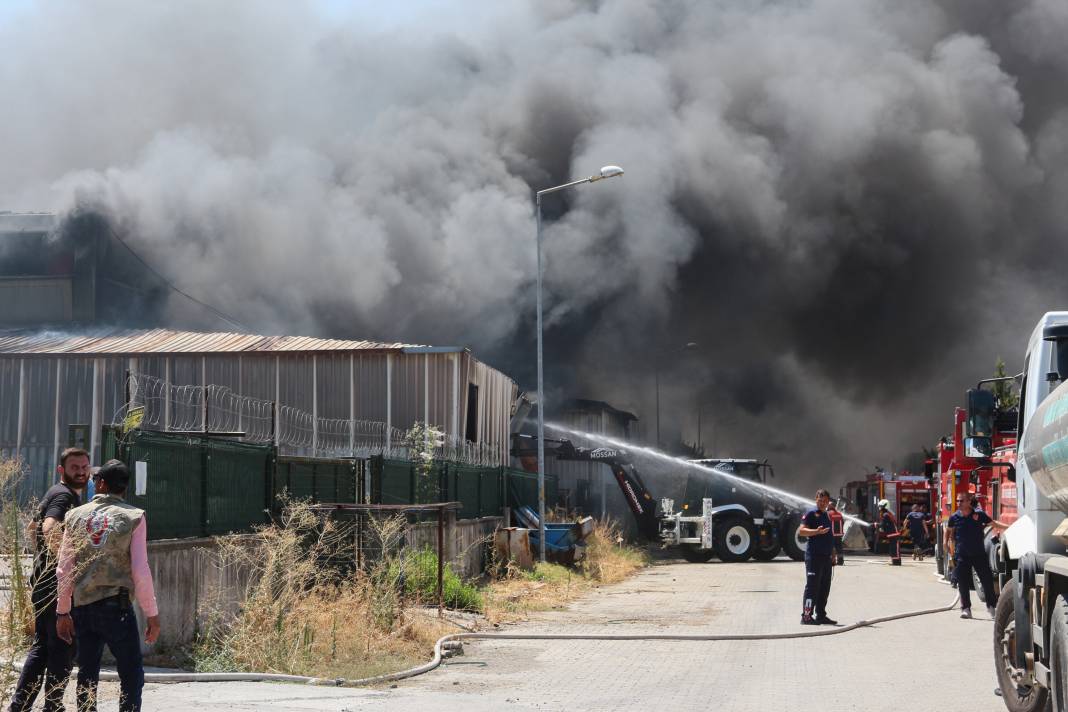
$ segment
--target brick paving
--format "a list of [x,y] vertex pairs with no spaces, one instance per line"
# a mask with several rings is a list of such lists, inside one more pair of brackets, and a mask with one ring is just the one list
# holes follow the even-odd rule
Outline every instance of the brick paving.
[[[372,691],[261,684],[146,685],[145,709],[194,710],[443,710],[540,710],[713,709],[746,712],[815,707],[822,711],[966,710],[973,712],[1004,710],[1001,700],[993,694],[992,625],[985,612],[976,607],[976,620],[960,621],[957,610],[904,620],[819,639],[775,641],[692,642],[602,641],[473,641],[465,643],[465,654],[426,675]],[[773,562],[740,564],[660,562],[622,584],[605,587],[574,602],[568,609],[543,613],[507,630],[516,632],[665,633],[766,633],[798,631],[803,565],[781,558]],[[934,576],[934,563],[905,561],[901,568],[886,566],[883,558],[852,558],[835,575],[828,611],[842,623],[949,603],[956,593]]]

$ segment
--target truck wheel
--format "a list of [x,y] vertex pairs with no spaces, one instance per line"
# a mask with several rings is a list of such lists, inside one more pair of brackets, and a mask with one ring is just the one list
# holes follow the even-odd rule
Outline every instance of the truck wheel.
[[777,556],[781,549],[781,542],[776,538],[770,543],[764,543],[758,542],[753,551],[753,558],[759,561],[771,561]]
[[1051,690],[1049,692],[1052,702],[1053,712],[1068,712],[1068,601],[1062,593],[1058,597],[1052,613],[1052,625],[1050,634],[1052,651],[1050,661]]
[[[1009,712],[1041,712],[1046,709],[1048,698],[1048,690],[1037,685],[1019,685],[1013,678],[1013,674],[1022,675],[1026,674],[1015,667],[1015,581],[1011,579],[1006,584],[997,603],[994,619],[994,657],[998,682],[1002,693],[1002,698]],[[1062,645],[1066,642],[1063,635],[1060,638]],[[1058,604],[1064,602],[1062,597]]]
[[783,549],[788,556],[795,561],[803,561],[805,557],[805,553],[807,546],[807,539],[798,536],[797,532],[801,523],[799,515],[790,515],[784,522],[780,535]]
[[682,557],[687,561],[693,563],[705,563],[711,560],[715,555],[714,549],[702,549],[692,545],[686,545],[681,548]]
[[727,517],[716,524],[715,530],[714,545],[715,552],[722,562],[735,563],[747,561],[752,555],[756,542],[756,534],[754,525],[748,519],[741,517]]

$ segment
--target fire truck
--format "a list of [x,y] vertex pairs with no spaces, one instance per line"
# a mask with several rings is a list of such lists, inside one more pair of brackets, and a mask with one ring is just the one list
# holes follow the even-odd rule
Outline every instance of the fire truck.
[[[1016,519],[1016,484],[1008,478],[1009,467],[1016,461],[1017,423],[1018,414],[1015,408],[1005,407],[998,403],[995,394],[983,386],[1002,381],[1012,381],[1013,377],[980,380],[976,388],[967,392],[968,408],[955,408],[953,434],[940,440],[936,449],[937,479],[936,536],[935,545],[938,573],[945,575],[952,566],[944,551],[944,524],[956,509],[956,495],[961,492],[968,492],[976,498],[980,507],[994,518],[1009,522]],[[989,439],[991,450],[980,452],[968,444],[969,432],[984,432],[981,437]],[[992,554],[996,551],[997,536],[989,536],[986,549]],[[981,593],[981,585],[975,589]]]
[[[931,513],[935,494],[927,476],[904,473],[895,474],[879,470],[874,473],[869,474],[862,480],[853,481],[846,484],[841,494],[848,501],[851,508],[856,508],[857,516],[873,525],[867,532],[872,538],[868,544],[874,548],[879,515],[878,502],[885,498],[889,503],[889,509],[900,527],[914,504],[920,504],[926,513]],[[907,530],[903,535],[902,542],[911,545]]]

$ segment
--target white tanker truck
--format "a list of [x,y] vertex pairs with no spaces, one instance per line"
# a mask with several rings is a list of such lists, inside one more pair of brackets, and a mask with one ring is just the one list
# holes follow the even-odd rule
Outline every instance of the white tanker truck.
[[[1015,465],[1007,474],[1018,486],[1018,517],[991,550],[991,558],[1001,591],[996,609],[993,648],[1000,693],[1011,712],[1040,712],[1051,707],[1056,712],[1068,712],[1068,312],[1051,312],[1044,315],[1030,337],[1020,378],[1019,447]],[[971,452],[989,454],[989,443],[984,442],[982,427],[970,428],[976,436],[965,443]]]

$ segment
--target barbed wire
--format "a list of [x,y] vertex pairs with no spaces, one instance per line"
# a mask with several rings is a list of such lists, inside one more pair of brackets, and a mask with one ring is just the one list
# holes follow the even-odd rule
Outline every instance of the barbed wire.
[[[293,407],[235,393],[230,388],[213,384],[205,386],[167,384],[163,379],[142,374],[129,374],[129,403],[115,414],[115,419],[132,408],[144,407],[141,429],[165,432],[183,432],[240,433],[239,440],[254,443],[274,443],[282,454],[312,457],[350,457],[363,458],[380,455],[393,459],[411,460],[414,455],[409,449],[406,432],[382,421],[323,418]],[[435,458],[479,466],[503,465],[500,444],[471,442],[464,439],[445,438],[434,450]]]

